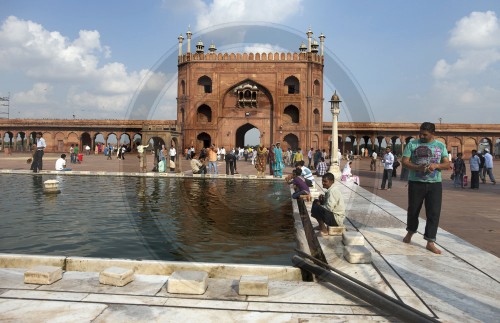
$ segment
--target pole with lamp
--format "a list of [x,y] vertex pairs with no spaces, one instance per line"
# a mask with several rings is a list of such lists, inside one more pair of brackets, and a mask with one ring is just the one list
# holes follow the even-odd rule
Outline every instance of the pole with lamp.
[[340,102],[343,102],[339,98],[335,90],[330,101],[331,105],[330,109],[332,114],[332,141],[331,160],[331,164],[329,170],[329,172],[333,174],[337,180],[341,178],[341,174],[338,156],[338,117],[340,113]]

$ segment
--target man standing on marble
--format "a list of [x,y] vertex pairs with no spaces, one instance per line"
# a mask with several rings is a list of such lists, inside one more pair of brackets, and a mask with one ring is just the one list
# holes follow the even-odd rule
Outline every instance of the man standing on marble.
[[426,249],[439,255],[441,252],[434,244],[436,237],[439,224],[442,200],[442,183],[441,170],[445,170],[449,169],[448,153],[445,145],[441,142],[434,139],[435,133],[435,124],[428,122],[423,122],[420,127],[419,139],[411,141],[406,145],[403,155],[403,165],[409,170],[407,224],[407,233],[402,242],[410,243],[413,234],[417,232],[419,221],[419,214],[425,199],[426,219],[424,238],[427,242]]

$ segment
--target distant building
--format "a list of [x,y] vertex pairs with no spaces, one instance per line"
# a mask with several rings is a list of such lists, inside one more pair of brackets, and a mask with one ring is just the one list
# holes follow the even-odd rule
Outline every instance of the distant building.
[[260,131],[260,142],[267,146],[280,141],[284,147],[296,148],[300,146],[304,149],[312,147],[322,148],[323,116],[323,48],[324,36],[320,34],[321,52],[318,42],[312,39],[312,30],[306,33],[308,37],[308,46],[302,44],[297,53],[217,53],[214,43],[206,53],[202,41],[198,41],[195,53],[191,52],[191,32],[187,33],[187,53],[182,52],[183,37],[179,36],[177,117],[177,121],[184,139],[184,147],[193,145],[198,149],[214,143],[218,146],[230,147],[243,146],[245,134],[251,129],[256,128]]

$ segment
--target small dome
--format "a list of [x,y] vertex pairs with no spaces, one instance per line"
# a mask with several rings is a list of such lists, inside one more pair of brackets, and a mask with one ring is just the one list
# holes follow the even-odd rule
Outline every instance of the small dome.
[[337,91],[335,91],[331,98],[331,101],[340,101],[340,99],[336,92]]
[[197,43],[197,46],[204,46],[202,41],[200,39]]

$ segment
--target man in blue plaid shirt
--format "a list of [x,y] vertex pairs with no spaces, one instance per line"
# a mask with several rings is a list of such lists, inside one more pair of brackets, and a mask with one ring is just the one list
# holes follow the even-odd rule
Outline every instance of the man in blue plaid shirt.
[[323,176],[327,171],[327,165],[323,157],[321,157],[316,169],[316,175],[319,176]]

